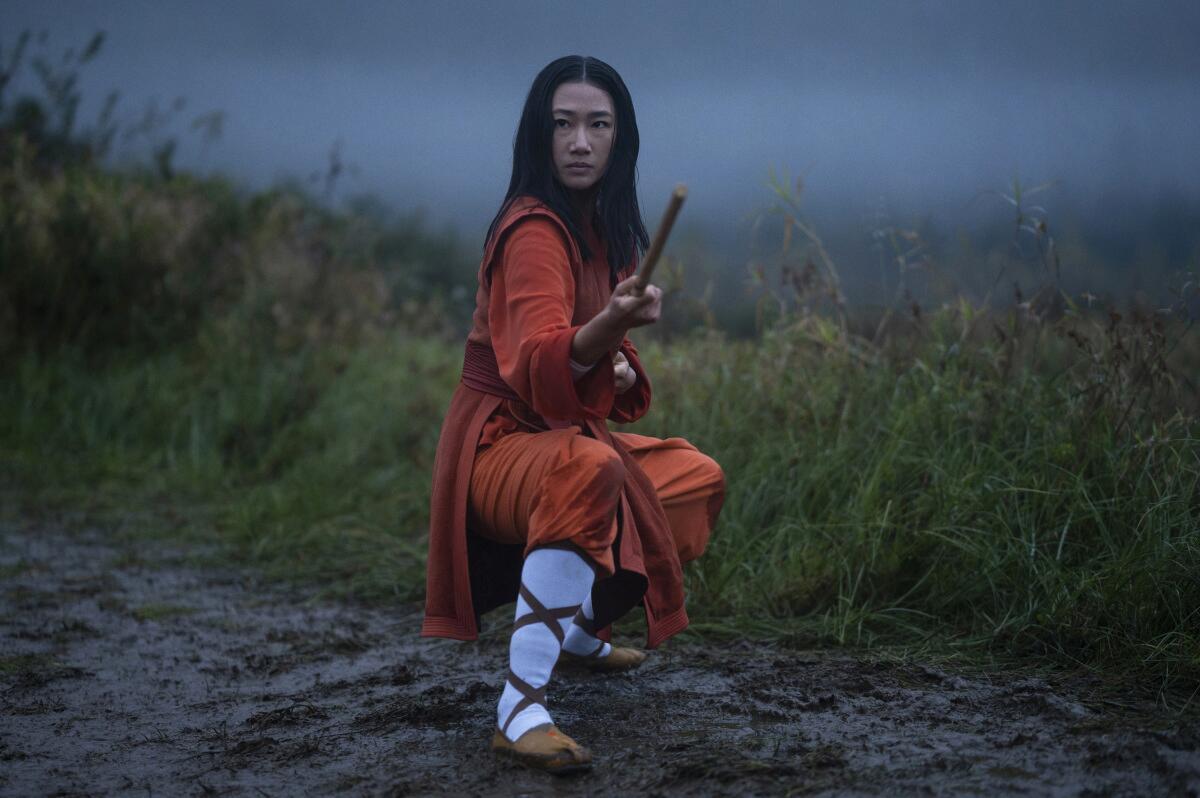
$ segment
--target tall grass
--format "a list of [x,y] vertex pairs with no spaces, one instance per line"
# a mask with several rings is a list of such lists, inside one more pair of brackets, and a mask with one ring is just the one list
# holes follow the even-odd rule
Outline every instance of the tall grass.
[[[1182,415],[1122,425],[1123,403],[1116,396],[1097,412],[1067,381],[1033,370],[1000,368],[987,346],[965,346],[951,357],[934,333],[908,361],[866,361],[840,346],[835,322],[810,319],[774,329],[758,341],[731,341],[712,333],[646,349],[656,408],[636,429],[651,434],[685,436],[718,459],[728,474],[729,498],[707,554],[689,568],[690,608],[698,629],[850,645],[913,644],[1042,657],[1124,672],[1147,672],[1172,683],[1200,675],[1200,626],[1200,425]],[[154,503],[200,504],[238,555],[322,590],[374,599],[421,596],[431,460],[442,412],[457,375],[458,347],[434,339],[397,336],[349,351],[313,350],[271,360],[237,359],[212,370],[177,352],[92,372],[72,357],[26,358],[0,393],[6,479],[33,504],[90,502],[99,490],[130,511]]]
[[[1200,424],[1182,416],[1154,422],[1136,435],[1119,428],[1120,404],[1096,413],[1066,383],[1025,370],[1004,377],[986,351],[963,349],[948,359],[936,343],[926,344],[912,362],[868,364],[816,342],[810,330],[784,328],[754,344],[709,340],[649,353],[660,403],[647,432],[686,435],[720,461],[729,475],[730,494],[711,548],[692,571],[692,612],[700,625],[860,645],[937,639],[939,645],[1043,656],[1112,668],[1143,668],[1165,677],[1200,674],[1200,580]],[[836,341],[832,323],[824,322],[824,333]]]
[[195,353],[176,352],[107,366],[101,373],[88,368],[79,355],[25,356],[0,390],[2,456],[0,462],[9,514],[24,514],[54,505],[133,513],[155,506],[172,505],[214,525],[236,556],[261,564],[273,574],[301,580],[327,592],[415,598],[423,587],[423,535],[432,459],[442,405],[456,377],[447,345],[432,339],[393,337],[353,351],[317,349],[271,358],[230,355],[219,365],[192,359]]

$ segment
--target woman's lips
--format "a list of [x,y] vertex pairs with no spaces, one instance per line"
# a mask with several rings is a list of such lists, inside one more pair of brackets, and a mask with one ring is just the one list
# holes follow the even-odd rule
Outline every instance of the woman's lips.
[[567,168],[575,170],[581,170],[590,169],[593,167],[587,164],[569,164]]

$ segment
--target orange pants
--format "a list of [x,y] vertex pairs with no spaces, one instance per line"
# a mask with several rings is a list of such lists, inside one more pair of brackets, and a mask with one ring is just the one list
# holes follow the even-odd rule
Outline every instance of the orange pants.
[[[481,535],[504,543],[525,543],[527,552],[535,547],[567,541],[579,547],[609,574],[613,568],[611,547],[616,535],[616,512],[626,469],[616,451],[604,443],[581,434],[577,427],[533,433],[511,432],[476,455],[470,486],[470,523]],[[613,434],[628,450],[656,488],[682,563],[702,555],[724,499],[725,478],[719,465],[682,438],[659,439],[642,435],[618,432]]]

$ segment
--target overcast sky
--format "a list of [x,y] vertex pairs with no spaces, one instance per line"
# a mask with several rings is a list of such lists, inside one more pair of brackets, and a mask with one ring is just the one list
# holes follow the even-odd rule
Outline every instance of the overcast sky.
[[574,53],[598,56],[621,72],[633,96],[641,132],[640,187],[648,222],[656,219],[671,185],[685,181],[692,190],[687,213],[710,224],[730,221],[769,199],[764,186],[770,169],[806,175],[809,203],[866,210],[878,205],[945,211],[961,207],[981,189],[1000,188],[1016,174],[1028,182],[1060,179],[1062,195],[1081,201],[1118,191],[1151,195],[1166,186],[1192,193],[1200,187],[1200,3],[1097,2],[589,3],[327,2],[2,1],[0,43],[7,53],[21,29],[46,30],[51,53],[83,42],[97,29],[109,33],[102,55],[85,71],[84,90],[94,104],[109,88],[121,90],[123,111],[131,117],[149,99],[188,98],[182,120],[216,108],[228,114],[222,139],[206,150],[195,136],[181,141],[181,161],[227,171],[256,186],[321,169],[335,140],[358,171],[344,190],[375,192],[402,208],[426,207],[434,220],[454,219],[466,234],[478,232],[501,200],[511,168],[511,144],[522,102],[534,75],[554,57]]

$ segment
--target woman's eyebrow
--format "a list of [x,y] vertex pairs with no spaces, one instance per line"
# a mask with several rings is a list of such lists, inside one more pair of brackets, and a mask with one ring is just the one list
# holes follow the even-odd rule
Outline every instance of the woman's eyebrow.
[[[587,116],[588,118],[611,117],[612,113],[606,110],[588,112]],[[557,108],[552,111],[553,114],[558,114],[566,116],[576,116],[576,111],[569,109]]]

